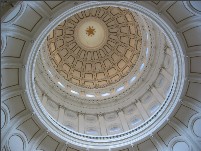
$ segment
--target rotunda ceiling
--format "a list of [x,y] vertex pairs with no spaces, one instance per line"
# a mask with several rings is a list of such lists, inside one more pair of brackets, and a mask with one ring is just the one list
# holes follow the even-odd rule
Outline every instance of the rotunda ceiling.
[[67,14],[54,19],[40,38],[40,43],[34,43],[36,52],[30,58],[28,71],[35,74],[27,74],[28,88],[34,106],[47,127],[51,126],[53,133],[62,139],[74,144],[76,139],[78,145],[85,145],[102,148],[109,146],[113,138],[117,138],[113,145],[117,145],[132,142],[136,142],[139,138],[143,139],[155,131],[155,128],[160,127],[169,116],[169,114],[176,105],[180,94],[179,88],[182,76],[179,73],[181,62],[179,55],[180,48],[175,36],[169,27],[163,22],[152,12],[148,15],[145,9],[138,10],[138,5],[125,5],[122,1],[120,6],[115,3],[109,2],[115,7],[104,7],[97,7],[97,5],[83,6],[73,12],[69,10]]
[[[169,2],[160,4],[153,2],[141,3],[123,1],[115,2],[110,1],[74,2],[63,2],[48,1],[44,2],[23,2],[16,6],[2,22],[2,61],[3,65],[2,82],[2,127],[3,132],[2,145],[3,150],[97,150],[161,150],[161,145],[164,150],[178,150],[183,147],[187,150],[199,150],[199,131],[196,129],[200,120],[199,109],[199,89],[200,85],[198,76],[199,54],[194,51],[198,47],[199,41],[194,38],[199,36],[199,26],[197,26],[199,12],[195,10],[193,2]],[[126,53],[131,48],[130,39],[138,39],[131,34],[130,23],[126,16],[128,10],[118,7],[125,7],[132,11],[133,18],[138,25],[135,31],[141,31],[138,35],[141,39],[141,47],[135,63],[126,59]],[[112,55],[103,48],[108,45],[108,40],[115,43],[115,50],[109,49],[115,53],[126,63],[130,61],[128,73],[120,74],[123,70],[119,68],[118,60],[113,64]],[[110,60],[115,69],[120,69],[114,74],[122,76],[115,81],[111,81],[106,65],[105,58]],[[96,62],[99,58],[107,84],[99,85],[98,73],[102,70],[95,71]],[[103,20],[108,14],[116,24],[108,27],[109,22]],[[117,52],[118,41],[126,49],[125,53]],[[113,26],[117,35],[117,41],[109,35]],[[115,6],[120,13],[112,14],[112,7],[101,7],[99,6]],[[67,21],[74,26],[72,31],[67,29]],[[129,27],[128,33],[120,31],[124,26]],[[92,79],[85,79],[85,73],[92,74]],[[121,39],[121,35],[129,37],[127,43]],[[67,73],[63,67],[64,63],[68,65],[70,69]],[[74,74],[75,70],[82,73],[79,79]],[[71,55],[74,59],[72,63],[66,62]],[[126,19],[125,22],[118,22],[119,16]],[[78,71],[76,67],[78,60],[82,63]],[[91,64],[91,70],[86,71],[88,62]],[[176,12],[185,12],[187,18],[179,14]],[[94,53],[97,53],[98,59],[94,59]],[[77,79],[78,83],[73,82],[72,78]],[[73,41],[65,42],[70,37]],[[92,81],[93,85],[85,84]],[[95,10],[94,15],[89,10]],[[76,55],[76,48],[80,48]],[[105,56],[101,56],[101,49]],[[74,32],[69,35],[65,32]],[[63,49],[66,54],[62,56]],[[84,55],[81,59],[82,51]],[[120,16],[121,12],[125,15]]]
[[49,52],[49,57],[52,64],[58,73],[64,77],[68,81],[78,86],[91,89],[104,88],[119,81],[131,71],[138,59],[141,51],[142,43],[142,35],[137,20],[136,22],[135,14],[127,9],[116,7],[97,7],[80,12],[65,20],[54,29],[52,30],[47,39],[47,43]]
[[[173,78],[172,49],[168,39],[157,25],[148,18],[139,13],[118,7],[97,7],[76,13],[62,22],[50,32],[43,44],[37,59],[35,74],[36,90],[45,108],[50,115],[64,126],[70,129],[84,134],[97,136],[118,134],[136,128],[141,124],[146,125],[146,121],[156,113],[163,105],[170,89]],[[99,131],[104,127],[98,124],[101,115],[106,124],[105,128],[107,132],[103,133]],[[57,118],[57,114],[62,110],[64,117],[62,121]],[[122,114],[126,119],[127,127],[122,126]],[[78,123],[82,118],[81,122],[85,124],[84,128]],[[117,75],[119,78],[113,80]],[[101,84],[104,80],[106,84]],[[75,80],[79,81],[76,84]],[[93,83],[90,85],[86,83]],[[115,72],[110,69],[116,70]]]

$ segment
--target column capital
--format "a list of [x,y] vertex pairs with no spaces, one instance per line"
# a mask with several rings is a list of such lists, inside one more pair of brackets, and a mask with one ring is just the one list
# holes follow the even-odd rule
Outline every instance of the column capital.
[[102,113],[98,114],[98,117],[103,117],[104,115],[105,114]]
[[123,110],[119,108],[116,112],[119,113],[119,112],[123,112]]
[[85,114],[86,113],[78,112],[78,115],[80,115],[84,116]]
[[152,89],[153,85],[149,85],[148,91],[149,90],[150,91]]
[[135,99],[135,104],[139,102],[141,100]]
[[59,110],[60,108],[65,109],[65,107],[63,105],[59,105]]

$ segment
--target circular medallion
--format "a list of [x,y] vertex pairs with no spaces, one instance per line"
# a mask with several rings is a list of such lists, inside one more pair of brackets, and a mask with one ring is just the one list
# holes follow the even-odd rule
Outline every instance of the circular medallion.
[[104,22],[99,19],[93,17],[89,17],[84,19],[76,26],[75,33],[75,38],[78,45],[82,48],[88,51],[94,51],[99,49],[103,47],[107,41],[108,33],[107,27]]

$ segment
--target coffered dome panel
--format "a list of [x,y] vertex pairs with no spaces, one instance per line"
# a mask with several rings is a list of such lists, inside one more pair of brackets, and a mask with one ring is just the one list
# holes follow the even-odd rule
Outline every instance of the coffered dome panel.
[[86,10],[78,13],[65,20],[54,29],[50,33],[47,39],[47,43],[49,52],[48,53],[50,60],[56,71],[68,81],[78,86],[91,89],[94,89],[106,87],[119,81],[130,72],[138,60],[142,46],[142,36],[139,25],[135,16],[136,14],[126,9],[115,7],[99,7]]

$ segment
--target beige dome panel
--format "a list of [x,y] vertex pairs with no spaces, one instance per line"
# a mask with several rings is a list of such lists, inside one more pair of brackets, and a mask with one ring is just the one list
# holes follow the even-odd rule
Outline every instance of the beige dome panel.
[[49,57],[52,64],[58,73],[62,75],[67,81],[81,87],[90,89],[107,87],[119,81],[124,77],[132,70],[138,59],[142,48],[142,37],[139,25],[135,18],[135,14],[128,10],[115,7],[99,7],[80,12],[67,19],[57,26],[54,30],[50,32],[47,41]]

